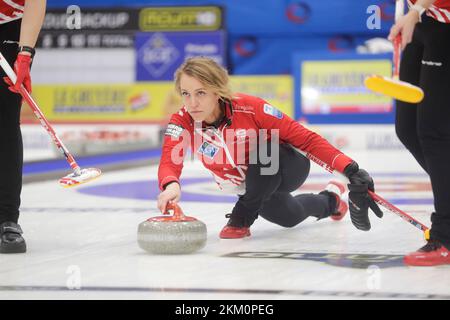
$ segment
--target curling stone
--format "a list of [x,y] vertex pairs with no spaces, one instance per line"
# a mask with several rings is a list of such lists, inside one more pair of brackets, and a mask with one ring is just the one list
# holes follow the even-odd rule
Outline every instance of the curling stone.
[[[185,216],[179,206],[174,203],[168,203],[163,216],[153,217],[139,224],[137,237],[139,246],[145,251],[156,254],[185,254],[192,253],[203,248],[206,244],[207,236],[207,229],[205,224],[193,217]],[[173,215],[169,215],[169,211],[173,211]]]

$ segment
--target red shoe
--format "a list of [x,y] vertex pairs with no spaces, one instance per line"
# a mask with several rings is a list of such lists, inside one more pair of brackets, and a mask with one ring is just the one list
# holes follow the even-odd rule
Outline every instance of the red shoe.
[[434,266],[439,265],[450,264],[450,250],[449,250],[436,240],[429,240],[427,244],[423,247],[417,251],[409,254],[404,257],[404,264],[411,266]]
[[219,237],[223,239],[237,239],[247,237],[251,235],[250,233],[250,229],[247,227],[235,227],[227,225],[221,230]]
[[345,191],[345,186],[341,183],[337,181],[330,181],[326,187],[325,190],[332,193],[336,196],[337,202],[338,203],[336,212],[334,213],[330,216],[332,220],[338,221],[342,219],[346,214],[348,210],[348,204],[344,201],[341,199],[342,195]]

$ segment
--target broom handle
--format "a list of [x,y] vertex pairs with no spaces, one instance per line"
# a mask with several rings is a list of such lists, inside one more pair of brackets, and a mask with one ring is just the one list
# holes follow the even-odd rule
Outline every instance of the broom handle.
[[[401,54],[401,34],[399,33],[394,40],[393,65],[394,63],[393,70],[393,78],[397,80],[399,79],[400,60]],[[397,22],[404,14],[404,0],[396,0],[395,9],[395,21]]]
[[393,78],[396,80],[400,79],[399,78],[400,65],[401,51],[401,34],[399,34],[395,37],[394,41],[393,62]]
[[[58,148],[62,153],[73,170],[76,175],[78,175],[82,172],[80,168],[73,157],[63,143],[59,138],[53,128],[44,115],[36,103],[28,92],[22,84],[21,86],[20,93],[32,110],[42,125],[46,130]],[[17,78],[16,74],[2,54],[0,52],[0,65],[12,82],[12,84],[16,82]]]
[[395,21],[397,22],[404,14],[404,10],[405,6],[404,4],[404,0],[396,0],[395,9]]
[[[426,233],[429,228],[420,222],[409,215],[375,193],[369,190],[369,195],[375,202],[391,212],[397,215],[417,228]],[[331,173],[339,176],[346,179],[349,182],[348,178],[340,172],[333,169],[327,164],[309,153],[306,152],[297,148],[295,149],[306,157],[325,169],[326,170]]]

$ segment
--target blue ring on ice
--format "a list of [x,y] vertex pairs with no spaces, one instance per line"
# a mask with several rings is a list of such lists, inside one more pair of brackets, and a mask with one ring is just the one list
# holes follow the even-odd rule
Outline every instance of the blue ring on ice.
[[[142,180],[140,181],[136,181],[113,183],[80,188],[77,191],[84,194],[106,197],[131,199],[146,200],[156,200],[160,192],[157,180]],[[233,203],[237,201],[237,196],[231,195],[212,195],[200,192],[196,194],[185,189],[188,186],[194,184],[199,184],[212,181],[211,178],[185,178],[180,180],[183,187],[182,196],[182,201],[215,202],[222,202]]]
[[[77,188],[77,191],[83,194],[104,197],[143,200],[156,200],[160,192],[157,180],[137,180],[139,181],[134,181],[114,183]],[[185,178],[180,180],[183,186],[182,197],[182,201],[210,202],[221,203],[233,203],[237,201],[237,196],[231,195],[213,195],[200,191],[196,193],[189,191],[188,186],[197,184],[210,183],[212,182],[211,178]],[[433,205],[433,199],[429,197],[423,198],[409,198],[405,197],[388,198],[386,199],[395,205]]]

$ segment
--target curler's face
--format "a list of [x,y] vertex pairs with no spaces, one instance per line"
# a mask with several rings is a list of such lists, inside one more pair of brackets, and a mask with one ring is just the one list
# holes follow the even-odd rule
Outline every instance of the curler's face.
[[180,91],[183,102],[189,113],[194,120],[195,121],[204,121],[208,123],[212,123],[218,119],[221,113],[219,103],[219,95],[199,81],[199,80],[184,74],[180,78]]

